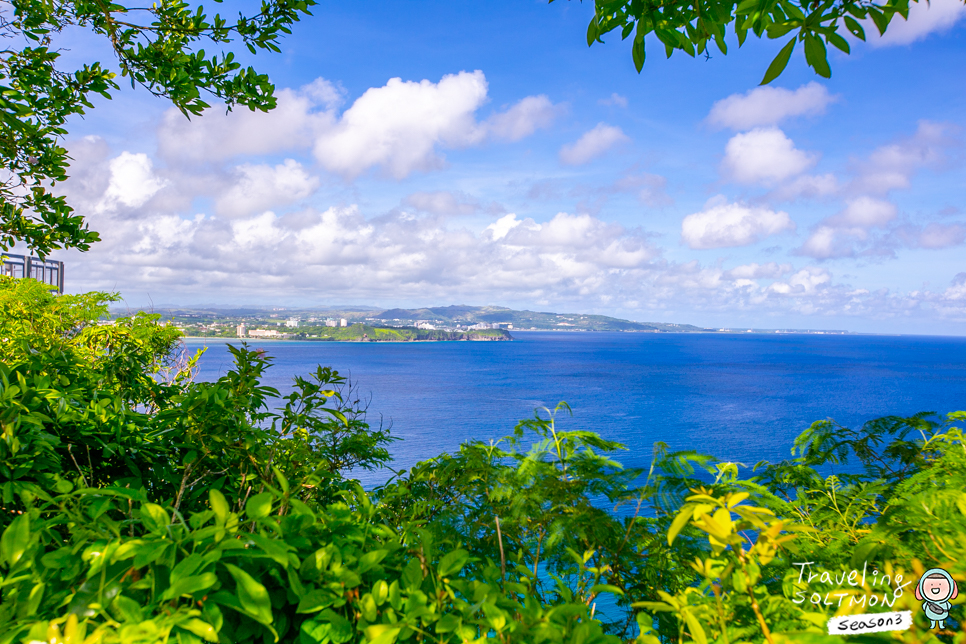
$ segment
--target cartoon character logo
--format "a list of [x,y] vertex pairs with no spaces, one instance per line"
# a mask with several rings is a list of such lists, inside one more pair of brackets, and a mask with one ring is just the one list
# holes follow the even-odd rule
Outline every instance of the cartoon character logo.
[[944,620],[948,618],[951,606],[950,601],[958,596],[958,588],[950,573],[942,569],[936,568],[926,571],[921,578],[916,589],[915,596],[918,600],[923,601],[922,607],[931,623],[931,628],[945,628]]

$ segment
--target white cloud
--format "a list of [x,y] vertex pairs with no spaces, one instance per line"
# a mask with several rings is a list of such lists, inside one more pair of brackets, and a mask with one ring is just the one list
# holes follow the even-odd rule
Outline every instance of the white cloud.
[[946,149],[961,144],[955,136],[959,129],[947,124],[924,121],[919,122],[916,133],[912,136],[878,148],[871,153],[868,158],[856,163],[857,175],[850,186],[850,190],[854,193],[884,194],[894,189],[908,188],[913,174],[922,167],[940,167],[947,162]]
[[894,204],[870,197],[865,196],[846,201],[846,207],[837,214],[822,221],[814,227],[809,237],[797,252],[817,259],[826,259],[855,256],[872,245],[870,233],[871,229],[883,229],[897,218],[897,210]]
[[931,250],[939,250],[963,244],[966,239],[966,226],[958,223],[948,224],[943,224],[936,222],[931,222],[924,226],[909,224],[898,226],[892,233],[889,240],[893,242],[898,246]]
[[770,193],[769,198],[773,200],[783,201],[801,198],[820,199],[838,194],[841,189],[841,185],[837,177],[830,173],[820,175],[800,175],[789,182],[778,187]]
[[93,281],[104,275],[119,275],[125,289],[159,286],[179,292],[262,293],[325,292],[334,296],[360,298],[434,297],[453,298],[469,292],[485,296],[512,292],[527,296],[543,292],[587,296],[626,273],[645,269],[659,254],[643,233],[585,215],[558,214],[543,222],[508,215],[478,234],[464,228],[448,228],[441,218],[394,212],[367,221],[355,206],[318,211],[310,210],[279,216],[272,212],[227,221],[200,216],[190,219],[168,216],[136,221],[114,219],[104,229],[105,241],[76,260],[86,264],[82,273]]
[[416,171],[424,171],[442,167],[443,159],[436,151],[437,145],[448,147],[465,147],[482,141],[486,130],[477,123],[474,114],[487,98],[487,82],[482,71],[444,76],[437,84],[427,80],[416,82],[393,78],[383,87],[369,89],[346,110],[337,124],[319,135],[314,146],[315,157],[322,166],[329,170],[352,178],[375,166],[381,166],[393,177],[401,179]]
[[[461,301],[534,303],[587,308],[639,308],[641,316],[667,310],[716,311],[728,316],[762,317],[767,315],[893,317],[920,314],[966,320],[966,279],[955,281],[945,292],[872,292],[837,283],[829,269],[776,263],[746,263],[729,268],[666,261],[647,233],[584,214],[561,213],[541,219],[508,213],[482,230],[473,231],[444,216],[414,214],[398,210],[367,219],[355,205],[277,214],[272,211],[234,219],[154,214],[152,198],[132,214],[115,210],[91,211],[91,223],[105,238],[88,253],[64,252],[60,257],[68,262],[69,289],[77,293],[110,284],[132,299],[177,303],[224,301],[351,301],[374,304]],[[949,225],[907,229],[923,247],[956,243],[966,231]],[[101,187],[101,195],[76,189],[94,203],[103,198],[109,180],[89,181]],[[767,215],[759,228],[783,228],[783,219]],[[743,241],[749,233],[724,230],[723,236]]]
[[733,136],[726,145],[725,156],[722,162],[722,169],[725,174],[738,182],[752,184],[756,183],[773,184],[802,173],[816,163],[818,156],[796,149],[792,141],[778,128],[761,128]]
[[562,108],[553,104],[546,95],[526,97],[505,111],[494,115],[487,120],[485,126],[492,137],[509,141],[517,141],[533,134],[536,130],[549,127],[560,112]]
[[238,109],[224,116],[216,107],[190,122],[174,109],[165,113],[158,134],[160,156],[174,163],[223,161],[239,155],[262,155],[311,149],[322,168],[351,179],[374,167],[399,180],[414,172],[441,168],[445,161],[441,149],[465,148],[488,139],[517,141],[549,126],[564,107],[553,104],[546,95],[525,97],[504,111],[493,114],[485,122],[477,122],[476,113],[487,101],[488,84],[482,71],[445,75],[437,84],[425,79],[418,82],[392,78],[383,86],[370,88],[340,115],[338,111],[344,100],[345,90],[322,78],[297,90],[279,89],[277,108],[267,113]]
[[627,98],[615,92],[611,94],[609,98],[598,100],[598,104],[605,106],[615,106],[623,108],[627,107],[629,103]]
[[894,220],[897,214],[897,210],[894,204],[874,198],[863,196],[846,202],[846,207],[843,211],[827,220],[832,225],[843,228],[862,227],[860,228],[882,227]]
[[826,269],[814,267],[807,267],[793,274],[787,281],[777,281],[768,286],[769,290],[782,295],[811,295],[821,288],[831,284],[831,275]]
[[775,262],[771,262],[764,264],[752,263],[738,266],[725,272],[724,276],[729,279],[754,279],[771,278],[773,279],[781,277],[793,270],[791,264],[779,264]]
[[203,162],[224,160],[240,155],[256,155],[303,149],[310,147],[318,131],[332,127],[335,116],[334,111],[342,101],[342,92],[333,84],[322,78],[297,90],[283,89],[276,92],[278,107],[267,113],[238,108],[225,115],[222,108],[212,107],[201,116],[188,121],[178,110],[171,108],[165,113],[158,131],[158,146],[160,155],[171,162]]
[[828,105],[838,100],[838,96],[830,95],[825,86],[813,81],[793,91],[787,89],[769,86],[755,88],[744,94],[733,94],[714,103],[707,118],[707,122],[712,126],[737,130],[746,130],[763,126],[774,126],[791,117],[806,115],[811,116],[824,114]]
[[520,225],[522,222],[516,219],[515,213],[509,213],[488,226],[484,231],[484,237],[487,236],[494,241],[503,239],[514,228]]
[[869,43],[875,47],[905,45],[923,39],[933,33],[940,33],[950,30],[966,13],[966,5],[960,0],[922,0],[909,3],[909,17],[907,21],[898,15],[892,20],[885,34],[880,37],[873,23],[869,22],[864,26]]
[[922,248],[931,249],[942,249],[962,244],[966,239],[966,228],[958,224],[953,224],[945,225],[934,222],[925,226],[922,230],[917,241],[917,245]]
[[787,213],[773,211],[767,208],[753,207],[737,203],[722,203],[721,199],[715,199],[708,203],[705,210],[685,217],[682,223],[682,240],[694,249],[707,249],[744,246],[756,243],[762,238],[795,229],[795,225]]
[[135,208],[140,207],[166,185],[165,181],[154,174],[152,161],[143,153],[133,154],[125,151],[110,161],[109,165],[110,177],[108,186],[103,198],[98,207],[99,210],[114,209],[118,207]]
[[619,127],[611,126],[601,122],[597,126],[583,134],[575,143],[563,146],[560,150],[559,155],[561,162],[568,165],[580,165],[585,164],[600,156],[617,144],[630,140]]
[[296,160],[288,159],[283,163],[273,167],[268,165],[241,165],[234,169],[235,180],[232,186],[217,198],[214,208],[218,214],[231,217],[244,216],[267,209],[276,208],[300,201],[311,195],[319,187],[319,179],[308,174]]

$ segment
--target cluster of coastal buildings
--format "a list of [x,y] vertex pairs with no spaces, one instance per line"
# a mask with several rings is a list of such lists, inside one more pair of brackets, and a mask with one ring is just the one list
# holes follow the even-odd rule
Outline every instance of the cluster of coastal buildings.
[[[236,325],[236,334],[238,337],[269,338],[278,338],[282,339],[292,337],[294,334],[281,332],[276,329],[248,329],[244,322]],[[344,318],[338,319],[329,318],[324,320],[325,327],[348,327],[348,321]],[[284,321],[284,326],[288,328],[298,328],[302,322],[297,316]],[[318,321],[315,317],[307,321],[313,323]]]

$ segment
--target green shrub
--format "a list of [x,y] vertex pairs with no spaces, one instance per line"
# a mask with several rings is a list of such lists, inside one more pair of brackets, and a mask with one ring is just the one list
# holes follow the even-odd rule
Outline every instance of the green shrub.
[[[214,383],[193,382],[196,357],[187,355],[175,330],[144,313],[103,326],[107,294],[54,297],[32,280],[0,279],[0,593],[0,643],[292,642],[302,644],[365,642],[642,642],[842,641],[825,633],[829,615],[906,609],[918,611],[912,630],[864,637],[922,642],[932,636],[909,586],[926,568],[945,567],[961,582],[966,576],[966,444],[956,424],[964,413],[878,419],[855,431],[823,420],[796,440],[791,460],[747,470],[695,452],[671,452],[657,443],[649,471],[625,470],[613,457],[624,447],[592,433],[559,428],[566,404],[519,423],[511,436],[494,443],[474,442],[405,471],[370,493],[349,477],[358,468],[379,468],[389,463],[389,430],[372,428],[338,372],[321,367],[307,377],[297,377],[289,397],[260,383],[272,359],[244,346],[230,348],[236,366]],[[862,586],[807,579],[802,561],[832,577],[863,568],[871,575]],[[849,474],[826,475],[833,464]]]

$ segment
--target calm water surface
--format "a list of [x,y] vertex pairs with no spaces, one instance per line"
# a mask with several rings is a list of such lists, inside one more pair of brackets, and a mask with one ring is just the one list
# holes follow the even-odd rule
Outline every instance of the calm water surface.
[[[300,342],[252,342],[276,359],[265,382],[288,394],[292,375],[310,373],[319,363],[349,375],[363,393],[371,395],[370,421],[391,420],[394,435],[404,439],[393,446],[396,469],[454,449],[468,439],[490,440],[509,434],[518,419],[531,416],[535,408],[566,401],[573,407],[574,417],[559,420],[563,428],[593,430],[630,448],[618,458],[627,466],[648,466],[653,442],[664,441],[673,449],[694,449],[751,465],[762,459],[776,461],[788,456],[792,440],[814,420],[829,418],[850,426],[887,414],[907,415],[924,410],[943,412],[966,409],[966,338],[865,336],[588,333],[515,332],[513,342],[371,343]],[[225,344],[212,342],[201,362],[200,380],[214,380],[232,367]],[[201,347],[201,341],[191,339],[188,346]]]

